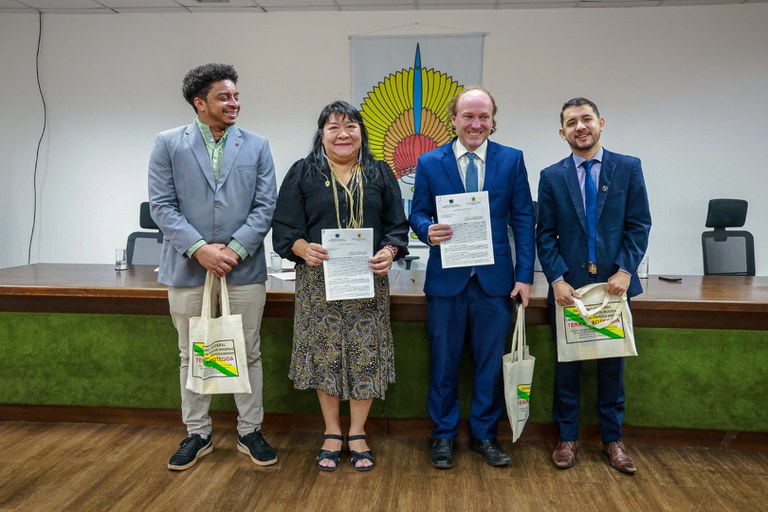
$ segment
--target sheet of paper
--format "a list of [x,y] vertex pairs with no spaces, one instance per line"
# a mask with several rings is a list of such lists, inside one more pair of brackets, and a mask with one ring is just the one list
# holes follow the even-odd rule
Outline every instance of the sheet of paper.
[[494,264],[493,245],[490,218],[489,200],[487,191],[436,196],[436,209],[439,223],[451,225],[452,231],[452,236],[450,240],[440,243],[440,248],[443,268],[469,267]]
[[353,299],[370,298],[374,297],[374,287],[373,274],[368,265],[368,258],[373,255],[373,249],[374,237],[372,228],[360,229],[322,229],[322,244],[328,251],[329,259],[323,262],[326,294],[326,301]]

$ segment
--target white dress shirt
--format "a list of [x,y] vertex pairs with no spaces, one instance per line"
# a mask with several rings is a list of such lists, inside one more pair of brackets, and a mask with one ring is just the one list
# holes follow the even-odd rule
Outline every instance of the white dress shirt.
[[[454,143],[453,150],[457,163],[461,179],[466,191],[466,170],[469,163],[469,158],[468,153],[471,153],[457,138]],[[472,153],[476,154],[475,161],[478,173],[478,190],[483,191],[485,169],[485,165],[488,143],[487,139]]]

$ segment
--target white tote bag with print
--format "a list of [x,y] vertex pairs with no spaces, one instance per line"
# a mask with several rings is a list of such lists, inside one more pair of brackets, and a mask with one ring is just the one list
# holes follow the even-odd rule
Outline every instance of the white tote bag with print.
[[215,276],[208,271],[203,296],[201,316],[190,318],[189,325],[189,346],[190,361],[186,388],[199,394],[245,393],[251,393],[251,388],[248,376],[247,357],[241,314],[231,315],[228,291],[225,278],[220,279],[220,294],[221,316],[211,319],[211,299]]
[[513,442],[517,441],[522,433],[529,416],[530,398],[535,361],[535,357],[531,356],[526,342],[525,323],[525,308],[522,305],[518,306],[510,353],[503,355],[503,368],[504,390],[507,412],[513,435]]
[[574,305],[565,307],[556,305],[556,321],[558,361],[562,362],[619,357],[637,356],[633,327],[632,315],[625,295],[621,296],[609,295],[604,290],[606,283],[594,283],[576,290],[582,299],[574,299]]

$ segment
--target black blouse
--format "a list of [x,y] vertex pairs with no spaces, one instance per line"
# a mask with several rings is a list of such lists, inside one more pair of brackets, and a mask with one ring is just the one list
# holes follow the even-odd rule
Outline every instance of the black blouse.
[[[282,257],[301,264],[304,260],[290,250],[298,239],[321,244],[321,229],[338,229],[330,171],[326,168],[318,171],[311,158],[304,158],[294,163],[281,184],[272,225],[273,249]],[[404,211],[399,185],[393,173],[384,162],[378,161],[373,169],[363,169],[363,228],[373,228],[376,252],[388,244],[399,248],[396,260],[408,254],[407,247],[409,226]],[[337,183],[341,227],[346,229],[349,216],[349,206],[346,195],[341,185]]]

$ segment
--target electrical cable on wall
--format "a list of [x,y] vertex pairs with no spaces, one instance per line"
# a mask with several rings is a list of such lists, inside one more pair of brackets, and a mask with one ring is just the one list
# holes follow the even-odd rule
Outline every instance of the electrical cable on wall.
[[41,145],[47,128],[47,107],[40,80],[40,73],[39,60],[41,47],[42,33],[42,22],[43,14],[39,11],[39,25],[37,49],[35,63],[37,83],[43,108],[43,125],[41,134],[38,143],[36,153],[33,176],[33,219],[28,248],[28,254],[27,265],[31,264],[31,251],[36,222],[37,202],[37,175],[40,152]]

